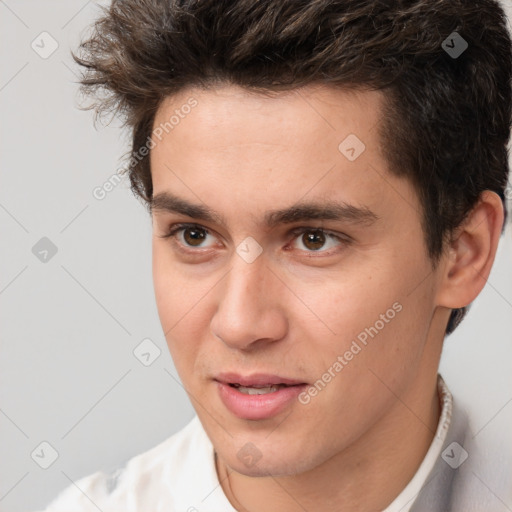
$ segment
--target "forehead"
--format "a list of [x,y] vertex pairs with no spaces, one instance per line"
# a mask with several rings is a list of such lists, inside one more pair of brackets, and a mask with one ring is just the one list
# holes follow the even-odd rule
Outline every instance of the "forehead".
[[382,156],[378,129],[384,98],[381,92],[345,90],[322,86],[312,86],[269,96],[251,92],[235,86],[225,86],[206,90],[190,88],[164,100],[155,117],[153,132],[155,145],[151,152],[151,169],[155,196],[164,192],[171,192],[196,204],[200,202],[236,217],[238,212],[263,213],[304,200],[322,199],[341,201],[348,205],[375,210],[369,205],[379,203],[383,206],[397,199],[397,191],[383,182],[383,175],[388,181],[393,179]]
[[[329,87],[324,85],[311,85],[287,91],[278,92],[274,91],[256,92],[237,86],[227,84],[206,89],[191,87],[164,99],[157,112],[154,122],[154,130],[172,124],[163,136],[172,131],[174,136],[186,136],[188,132],[182,129],[183,125],[192,125],[198,136],[195,141],[205,145],[211,142],[218,147],[219,136],[223,137],[226,144],[234,144],[242,142],[267,143],[278,145],[300,145],[306,138],[312,144],[329,135],[336,134],[337,139],[350,129],[362,138],[367,137],[368,133],[380,120],[380,114],[385,97],[383,92]],[[290,131],[283,131],[283,127],[289,127]],[[188,106],[195,102],[193,109]]]

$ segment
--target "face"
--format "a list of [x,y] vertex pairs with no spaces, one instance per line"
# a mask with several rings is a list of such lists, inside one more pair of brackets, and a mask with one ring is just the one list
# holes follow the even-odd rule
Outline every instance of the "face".
[[437,372],[437,349],[430,341],[438,312],[434,301],[440,281],[428,258],[420,222],[421,207],[411,183],[390,173],[379,146],[378,126],[382,97],[380,92],[353,92],[313,86],[269,97],[250,93],[233,85],[207,90],[189,89],[167,99],[160,107],[154,125],[151,165],[153,184],[153,274],[158,313],[175,366],[198,415],[219,456],[234,470],[247,475],[303,473],[349,448],[396,409],[395,393],[404,397],[422,384],[418,380]]

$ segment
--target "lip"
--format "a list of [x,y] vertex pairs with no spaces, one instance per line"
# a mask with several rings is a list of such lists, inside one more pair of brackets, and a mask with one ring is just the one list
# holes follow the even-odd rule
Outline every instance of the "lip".
[[[220,399],[228,410],[237,417],[248,420],[261,420],[270,418],[278,414],[295,402],[298,396],[307,386],[307,384],[293,379],[284,378],[276,375],[262,374],[255,374],[248,376],[243,376],[233,373],[221,374],[214,379],[217,386]],[[289,387],[282,388],[276,391],[270,393],[259,395],[251,395],[245,394],[239,391],[234,387],[230,386],[229,383],[237,383],[243,386],[260,386],[281,384],[285,384]]]
[[273,374],[256,373],[251,375],[245,376],[232,372],[222,373],[213,379],[225,384],[234,383],[249,387],[250,386],[259,386],[283,384],[291,386],[302,384],[306,384],[305,382],[280,376]]

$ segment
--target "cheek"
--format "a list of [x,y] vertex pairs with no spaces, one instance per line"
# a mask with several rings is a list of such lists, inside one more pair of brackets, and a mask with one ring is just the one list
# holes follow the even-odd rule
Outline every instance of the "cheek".
[[176,312],[178,290],[183,287],[180,281],[180,277],[175,268],[166,257],[165,252],[161,247],[161,242],[153,242],[152,262],[153,282],[156,303],[162,326],[165,332],[171,329]]
[[166,246],[167,242],[157,241],[153,243],[152,264],[153,280],[156,304],[162,321],[165,322],[164,331],[168,330],[193,307],[194,301],[198,300],[197,294],[200,293],[205,284],[199,280],[191,279],[189,275],[183,271],[183,266],[172,257],[170,248]]
[[393,257],[379,258],[379,266],[361,265],[315,283],[295,283],[294,288],[307,305],[309,310],[303,310],[311,319],[307,322],[296,317],[295,322],[310,333],[305,337],[316,345],[317,372],[329,368],[341,356],[346,355],[350,366],[367,373],[369,368],[382,369],[389,373],[402,370],[404,364],[419,365],[419,359],[431,317],[431,296],[424,289],[411,293],[417,282],[419,273],[410,262],[402,262]]
[[180,369],[188,368],[193,362],[200,338],[199,332],[202,324],[200,317],[201,309],[199,299],[205,293],[204,289],[205,283],[197,282],[185,276],[179,270],[179,266],[168,258],[165,249],[153,246],[153,281],[156,305],[162,329],[175,365],[182,378],[187,374]]
[[[324,285],[325,294],[311,295],[308,304],[336,334],[329,333],[325,327],[320,331],[318,321],[309,325],[307,337],[311,345],[300,348],[301,359],[306,362],[318,393],[311,397],[311,410],[316,413],[315,418],[322,418],[321,410],[329,409],[334,417],[339,418],[347,437],[361,429],[363,424],[384,413],[396,400],[394,393],[400,392],[414,378],[421,366],[423,350],[427,336],[429,317],[427,303],[419,304],[407,297],[406,288],[395,284],[387,278],[378,279],[374,274],[371,280],[363,279],[342,290],[330,285]],[[321,419],[312,419],[314,424],[325,421]]]

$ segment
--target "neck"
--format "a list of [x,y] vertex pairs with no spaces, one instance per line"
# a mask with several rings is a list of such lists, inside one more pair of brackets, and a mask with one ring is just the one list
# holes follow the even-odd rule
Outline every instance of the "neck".
[[397,397],[393,407],[363,435],[354,443],[313,469],[300,474],[281,476],[250,477],[236,472],[227,467],[220,457],[215,458],[219,480],[228,499],[239,512],[289,512],[326,509],[353,512],[363,510],[383,510],[396,498],[414,475],[425,456],[435,434],[440,414],[440,406],[437,388],[437,375],[426,381],[424,377],[417,379],[418,386],[412,388],[406,396]]

